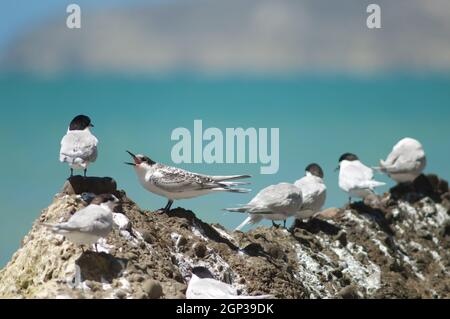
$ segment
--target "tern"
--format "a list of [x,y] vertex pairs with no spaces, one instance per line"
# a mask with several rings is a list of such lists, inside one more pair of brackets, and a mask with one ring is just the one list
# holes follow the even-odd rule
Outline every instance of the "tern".
[[93,126],[89,117],[84,115],[77,115],[71,122],[66,134],[61,141],[60,155],[59,157],[61,162],[66,163],[70,166],[71,176],[72,178],[74,169],[84,170],[84,176],[86,176],[88,165],[96,161],[97,157],[97,149],[98,139],[92,134],[90,130]]
[[212,176],[195,173],[189,171],[155,162],[148,157],[143,155],[135,155],[129,151],[126,152],[134,159],[134,163],[124,163],[134,167],[139,180],[142,186],[147,190],[153,193],[169,199],[163,211],[168,212],[175,200],[188,199],[212,193],[223,192],[242,193],[246,193],[251,190],[242,188],[232,188],[241,185],[246,185],[249,183],[235,182],[230,181],[252,177],[249,175]]

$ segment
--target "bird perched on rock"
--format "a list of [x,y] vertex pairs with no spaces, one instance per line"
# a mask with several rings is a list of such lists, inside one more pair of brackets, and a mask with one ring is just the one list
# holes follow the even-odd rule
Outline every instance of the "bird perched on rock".
[[226,208],[225,210],[232,212],[248,213],[249,215],[247,219],[234,230],[241,230],[245,225],[258,223],[263,219],[270,219],[275,226],[274,220],[280,220],[284,221],[284,227],[288,217],[295,216],[300,211],[303,203],[301,190],[293,184],[285,183],[280,183],[280,184],[268,186],[259,192],[249,203],[237,208]]
[[192,276],[187,288],[186,295],[186,299],[263,299],[274,298],[270,295],[250,296],[246,296],[238,295],[237,291],[232,286],[214,279],[214,277],[208,269],[204,267],[195,267],[192,271]]
[[326,197],[326,186],[323,180],[324,174],[322,169],[317,163],[313,163],[308,165],[305,169],[305,176],[294,183],[294,185],[300,189],[302,193],[302,197],[303,201],[301,209],[296,215],[296,219],[304,219],[312,217],[319,212],[325,203]]
[[134,167],[141,184],[145,189],[153,193],[167,198],[168,202],[164,210],[166,212],[170,211],[171,206],[175,200],[188,199],[212,193],[221,192],[246,193],[250,191],[249,189],[237,188],[232,187],[249,184],[240,182],[231,182],[229,181],[252,177],[248,175],[216,176],[210,176],[195,173],[158,163],[143,155],[135,155],[131,152],[127,151],[133,159],[134,163],[124,163]]
[[380,166],[374,168],[385,174],[398,183],[412,182],[420,175],[426,166],[426,155],[420,142],[411,138],[404,138],[395,145],[385,161],[380,160]]
[[339,186],[341,189],[349,194],[349,201],[351,204],[351,197],[358,197],[363,199],[372,194],[374,194],[374,188],[385,185],[385,183],[373,180],[373,170],[363,164],[355,154],[349,153],[344,153],[339,159],[339,165],[336,170],[339,170]]
[[77,115],[71,122],[65,136],[61,139],[60,157],[60,161],[67,163],[70,167],[72,177],[73,175],[73,170],[76,169],[83,170],[85,177],[89,164],[95,162],[97,158],[97,147],[98,141],[96,137],[92,134],[90,130],[93,126],[89,117],[84,115]]
[[113,226],[113,210],[119,201],[114,195],[108,194],[103,194],[95,197],[88,206],[78,211],[66,222],[55,224],[44,223],[41,225],[48,227],[54,233],[62,235],[70,241],[79,245],[86,245],[90,246],[98,241],[98,239],[107,237],[111,231]]

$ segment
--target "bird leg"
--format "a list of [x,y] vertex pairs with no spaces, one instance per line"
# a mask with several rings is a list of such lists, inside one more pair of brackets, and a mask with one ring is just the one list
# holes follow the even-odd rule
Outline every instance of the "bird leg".
[[87,169],[84,169],[84,177],[86,177],[87,171]]
[[169,200],[165,208],[164,207],[164,212],[167,213],[169,212],[172,205],[173,204],[173,200]]
[[71,171],[70,177],[73,177],[73,168],[70,168],[70,173]]
[[94,244],[96,252],[98,253],[98,248],[97,243]]
[[85,253],[84,246],[81,246],[82,252],[83,253]]
[[287,229],[286,228],[286,220],[284,220],[283,224],[283,228]]
[[273,221],[272,222],[273,227],[278,228],[279,228],[279,225],[277,224]]

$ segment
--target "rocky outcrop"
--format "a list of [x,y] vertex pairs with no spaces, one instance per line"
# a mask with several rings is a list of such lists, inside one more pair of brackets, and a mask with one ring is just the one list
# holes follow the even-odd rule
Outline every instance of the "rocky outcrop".
[[217,279],[231,284],[244,294],[270,294],[277,298],[450,298],[450,250],[450,196],[447,183],[434,176],[422,177],[431,184],[425,195],[417,185],[387,193],[374,205],[359,203],[340,209],[328,209],[316,219],[295,223],[291,229],[259,227],[246,233],[228,231],[218,224],[209,225],[198,219],[193,212],[178,208],[167,214],[160,211],[152,212],[142,210],[121,191],[115,190],[115,182],[105,178],[103,187],[121,199],[121,206],[114,215],[115,228],[108,238],[98,243],[99,252],[82,250],[40,225],[40,222],[58,222],[66,219],[74,212],[85,205],[89,197],[74,190],[86,190],[84,183],[91,183],[92,179],[77,178],[68,182],[61,193],[56,195],[52,204],[44,210],[10,261],[0,273],[0,298],[184,298],[191,267],[201,265],[210,268]]

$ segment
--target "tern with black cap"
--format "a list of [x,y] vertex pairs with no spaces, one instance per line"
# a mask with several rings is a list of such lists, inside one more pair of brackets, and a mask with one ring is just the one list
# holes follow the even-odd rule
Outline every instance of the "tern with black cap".
[[66,163],[70,166],[71,176],[72,178],[74,169],[84,170],[84,177],[86,175],[89,164],[95,162],[97,158],[97,149],[98,139],[91,133],[90,129],[94,126],[91,122],[91,119],[85,115],[77,115],[71,122],[66,134],[61,141],[60,155],[59,157],[61,162]]
[[294,185],[300,189],[302,193],[303,202],[300,211],[296,215],[296,219],[304,219],[312,217],[319,212],[325,203],[326,197],[326,192],[327,188],[323,180],[324,176],[323,171],[319,164],[314,163],[310,163],[305,169],[305,176],[294,183]]
[[339,186],[341,189],[349,194],[349,202],[351,203],[352,197],[357,197],[363,199],[372,194],[374,194],[374,188],[384,186],[385,183],[374,180],[373,170],[362,163],[356,155],[351,153],[344,153],[339,159],[339,165],[336,170],[339,170]]

